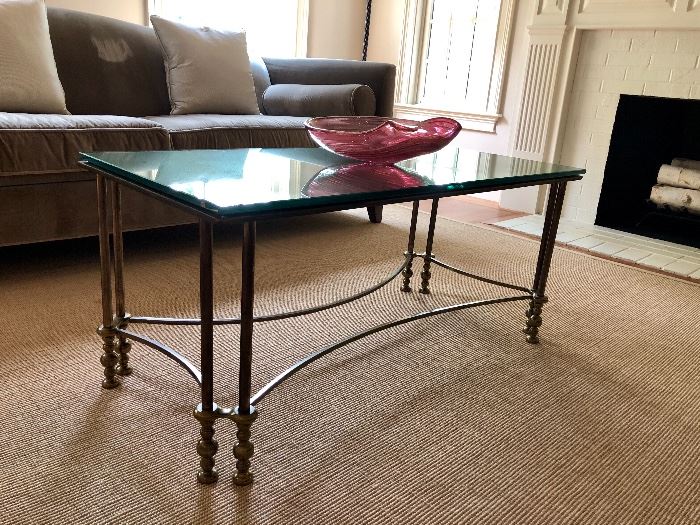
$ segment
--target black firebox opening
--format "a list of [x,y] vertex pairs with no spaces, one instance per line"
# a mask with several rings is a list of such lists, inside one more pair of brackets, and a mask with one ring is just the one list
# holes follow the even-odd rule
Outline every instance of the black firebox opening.
[[670,164],[674,158],[700,159],[700,101],[626,95],[621,95],[615,119],[595,224],[628,232],[696,247],[700,247],[700,216],[665,210],[658,210],[648,202],[652,187],[656,182],[659,169],[662,164]]

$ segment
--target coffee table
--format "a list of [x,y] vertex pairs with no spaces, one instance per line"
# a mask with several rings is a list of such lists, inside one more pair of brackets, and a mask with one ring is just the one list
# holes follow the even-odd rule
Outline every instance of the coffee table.
[[[131,374],[129,352],[133,341],[156,350],[178,363],[201,386],[201,402],[193,411],[200,424],[200,438],[196,446],[201,464],[196,478],[202,483],[214,483],[219,477],[214,463],[218,445],[214,436],[216,419],[231,419],[237,427],[235,484],[246,485],[253,480],[249,464],[254,451],[250,428],[258,416],[258,406],[263,399],[307,365],[337,349],[377,332],[428,317],[485,305],[515,301],[528,301],[524,331],[528,343],[538,344],[542,309],[547,300],[545,289],[567,182],[581,179],[585,170],[453,148],[449,148],[391,166],[362,165],[317,148],[299,149],[256,149],[81,153],[81,164],[96,174],[102,294],[102,323],[98,330],[103,342],[100,362],[104,368],[103,388],[110,389],[120,385],[120,377]],[[398,268],[382,281],[362,291],[328,304],[310,305],[302,310],[259,316],[254,315],[254,274],[257,221],[375,206],[413,201],[406,251]],[[431,265],[436,265],[459,274],[510,290],[511,295],[461,303],[426,311],[372,327],[308,355],[271,380],[255,394],[251,392],[252,345],[254,324],[303,316],[356,301],[400,277],[402,292],[411,293],[414,261],[421,261],[419,293],[430,294]],[[532,287],[504,283],[457,268],[437,259],[432,253],[439,198],[536,185],[549,185],[544,226]],[[200,262],[199,280],[201,317],[184,319],[137,316],[126,313],[121,208],[121,186],[133,188],[191,213],[199,222]],[[215,318],[213,287],[213,225],[222,222],[237,222],[243,225],[241,299],[240,318]],[[240,324],[240,365],[237,406],[229,408],[217,406],[213,400],[213,326]],[[131,328],[140,324],[201,326],[201,370],[179,352]],[[419,200],[432,199],[425,252],[414,251]]]

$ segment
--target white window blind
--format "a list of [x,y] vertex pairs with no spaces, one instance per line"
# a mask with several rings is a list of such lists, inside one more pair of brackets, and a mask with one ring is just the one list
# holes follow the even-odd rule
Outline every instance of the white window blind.
[[419,104],[430,105],[446,105],[454,109],[473,110],[486,110],[490,79],[493,62],[500,5],[496,0],[432,0],[426,23],[425,48],[425,56],[420,73]]
[[407,0],[406,15],[401,53],[398,98],[398,109],[403,112],[425,114],[431,110],[447,114],[452,112],[466,118],[484,116],[489,123],[485,127],[492,128],[500,108],[500,94],[513,8],[515,0]]
[[151,13],[173,20],[195,26],[208,26],[213,28],[246,32],[249,56],[285,57],[304,56],[306,52],[306,41],[308,9],[308,0],[162,0],[152,0]]

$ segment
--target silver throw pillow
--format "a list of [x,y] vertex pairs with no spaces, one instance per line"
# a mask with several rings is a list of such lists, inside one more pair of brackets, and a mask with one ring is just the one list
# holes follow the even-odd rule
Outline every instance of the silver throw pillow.
[[154,15],[151,21],[161,45],[166,70],[172,114],[212,113],[217,114],[259,114],[259,110],[247,50],[245,33],[220,31],[207,28],[195,28],[164,19]]

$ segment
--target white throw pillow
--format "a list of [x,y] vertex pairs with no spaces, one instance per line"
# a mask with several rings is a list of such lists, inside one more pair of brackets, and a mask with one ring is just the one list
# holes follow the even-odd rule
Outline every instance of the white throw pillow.
[[259,110],[247,50],[245,33],[219,31],[207,28],[195,28],[167,20],[153,15],[151,21],[161,45],[166,70],[172,114],[212,113],[217,114],[259,114]]
[[45,3],[41,0],[0,0],[0,112],[67,114],[64,91],[59,79],[50,38]]

